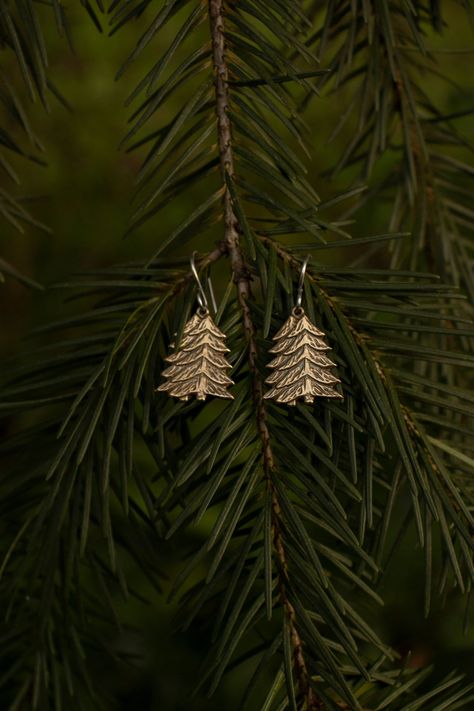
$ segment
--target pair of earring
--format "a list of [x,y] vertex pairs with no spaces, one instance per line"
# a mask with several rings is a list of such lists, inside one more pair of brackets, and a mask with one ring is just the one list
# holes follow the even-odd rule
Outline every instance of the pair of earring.
[[[336,387],[341,381],[334,373],[335,363],[325,354],[331,350],[324,340],[325,334],[308,319],[301,304],[306,270],[309,259],[309,255],[302,265],[295,306],[286,322],[273,338],[275,345],[270,351],[275,357],[268,365],[273,371],[265,381],[272,387],[265,393],[264,398],[294,406],[299,398],[308,403],[312,403],[315,397],[343,398]],[[179,345],[166,360],[171,364],[162,372],[165,380],[157,389],[182,400],[187,400],[193,395],[199,400],[205,400],[208,395],[230,399],[234,398],[227,388],[234,383],[227,374],[231,367],[224,355],[230,351],[225,344],[226,336],[215,324],[210,314],[206,295],[195,266],[194,255],[191,259],[191,269],[197,284],[198,310],[186,324]]]

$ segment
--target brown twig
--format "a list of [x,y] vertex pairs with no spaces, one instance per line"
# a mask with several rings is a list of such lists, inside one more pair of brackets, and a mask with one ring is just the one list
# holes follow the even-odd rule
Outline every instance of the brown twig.
[[[225,242],[220,242],[215,249],[197,258],[196,265],[199,270],[203,270],[223,257],[227,252],[227,247]],[[194,277],[193,273],[187,269],[187,272],[179,279],[174,282],[174,287],[172,293],[173,297],[177,294],[191,282],[193,281]]]
[[224,19],[224,0],[209,0],[209,10],[215,78],[217,129],[221,172],[225,187],[224,198],[224,238],[231,264],[232,271],[237,290],[248,346],[248,364],[253,380],[253,393],[258,429],[262,444],[263,465],[266,481],[271,494],[273,543],[279,569],[279,586],[280,598],[288,621],[294,657],[295,673],[301,705],[308,711],[319,711],[321,705],[311,685],[311,680],[305,659],[303,645],[297,626],[295,610],[287,595],[287,573],[288,567],[286,553],[281,533],[281,512],[278,497],[273,478],[276,467],[271,444],[267,413],[263,398],[263,387],[261,375],[258,368],[258,353],[256,333],[249,306],[251,295],[251,277],[240,246],[239,235],[239,224],[234,209],[231,195],[227,187],[227,177],[234,178],[234,162],[232,144],[232,126],[228,115],[229,93],[229,79],[226,58]]

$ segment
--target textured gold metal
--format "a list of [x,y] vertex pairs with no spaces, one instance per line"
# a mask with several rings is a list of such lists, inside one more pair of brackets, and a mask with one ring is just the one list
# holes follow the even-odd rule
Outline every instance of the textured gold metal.
[[336,368],[335,364],[325,353],[331,350],[324,340],[325,334],[314,326],[305,314],[303,308],[297,306],[273,339],[277,344],[269,351],[277,356],[267,365],[274,371],[265,381],[273,387],[263,397],[291,405],[296,405],[297,400],[302,398],[307,403],[312,403],[316,396],[343,399],[336,386],[341,381],[329,370]]
[[194,396],[199,400],[205,400],[208,395],[229,399],[233,399],[233,395],[226,389],[234,382],[225,374],[231,367],[224,354],[230,351],[225,345],[225,334],[218,329],[206,308],[200,307],[197,312],[185,325],[182,338],[176,350],[165,359],[171,364],[162,373],[167,381],[157,387],[157,391],[166,391],[169,395],[185,401]]

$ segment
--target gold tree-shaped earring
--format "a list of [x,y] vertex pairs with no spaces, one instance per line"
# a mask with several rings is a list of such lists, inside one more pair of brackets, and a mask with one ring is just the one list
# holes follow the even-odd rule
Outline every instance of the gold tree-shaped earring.
[[194,396],[199,400],[205,400],[208,395],[222,398],[233,399],[233,395],[227,389],[233,382],[226,373],[231,367],[224,355],[230,351],[225,344],[226,336],[215,324],[209,312],[207,298],[199,278],[194,261],[195,252],[190,259],[191,269],[197,284],[197,292],[198,310],[185,325],[179,344],[173,344],[175,350],[165,359],[171,364],[162,373],[166,380],[156,390],[166,392],[170,395],[185,401]]
[[325,341],[325,334],[310,322],[301,305],[306,269],[310,256],[308,256],[302,266],[297,294],[296,304],[290,316],[273,338],[276,344],[269,352],[277,356],[267,365],[274,371],[265,381],[272,387],[263,397],[291,405],[296,405],[297,400],[302,398],[307,403],[312,403],[316,396],[343,399],[336,386],[341,381],[334,373],[335,364],[325,353],[331,350]]

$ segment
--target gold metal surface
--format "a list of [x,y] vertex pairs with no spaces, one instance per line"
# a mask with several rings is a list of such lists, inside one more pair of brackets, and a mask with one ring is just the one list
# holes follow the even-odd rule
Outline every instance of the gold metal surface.
[[273,387],[264,395],[264,399],[273,399],[278,402],[296,406],[297,399],[302,399],[307,403],[312,403],[316,397],[344,398],[336,388],[341,380],[329,369],[335,369],[335,364],[325,353],[331,350],[325,341],[325,334],[314,326],[305,314],[301,307],[296,307],[289,318],[273,338],[276,344],[269,352],[277,356],[267,365],[274,371],[265,381]]
[[166,382],[158,386],[157,391],[166,391],[169,395],[185,401],[194,396],[199,400],[205,400],[208,395],[229,399],[233,399],[233,395],[226,389],[234,382],[225,374],[231,367],[224,354],[230,351],[225,345],[225,334],[219,330],[213,321],[207,309],[201,307],[197,312],[185,325],[182,338],[176,350],[165,359],[171,364],[163,372]]

